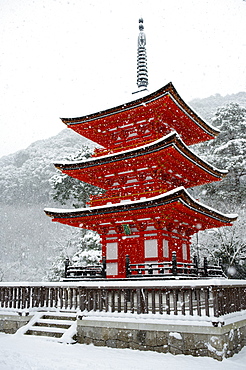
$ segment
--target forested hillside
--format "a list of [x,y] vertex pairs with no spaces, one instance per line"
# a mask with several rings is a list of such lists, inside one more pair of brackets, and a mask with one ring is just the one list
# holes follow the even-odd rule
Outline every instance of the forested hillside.
[[52,162],[66,158],[80,149],[84,146],[93,146],[93,143],[68,129],[65,129],[57,135],[46,140],[42,140],[32,143],[27,149],[19,151],[13,154],[0,158],[0,202],[4,204],[21,204],[30,205],[38,203],[44,203],[48,202],[51,189],[49,180],[56,172]]
[[193,252],[200,257],[207,256],[212,262],[216,263],[220,260],[224,270],[228,277],[235,278],[242,278],[246,279],[246,235],[245,231],[246,225],[245,213],[246,195],[246,110],[245,105],[240,105],[234,101],[216,109],[212,122],[213,126],[219,129],[220,133],[216,139],[201,144],[192,149],[197,151],[200,156],[218,168],[228,170],[227,176],[221,181],[208,184],[190,190],[195,197],[209,205],[225,213],[237,213],[238,217],[237,221],[233,223],[233,226],[207,230],[200,232],[193,237]]
[[4,157],[0,158],[0,203],[1,207],[0,228],[0,244],[1,248],[0,263],[0,280],[41,280],[54,259],[64,248],[65,241],[70,237],[71,231],[69,227],[54,224],[48,217],[44,215],[43,208],[54,204],[50,179],[57,173],[52,163],[57,160],[66,158],[80,149],[94,146],[94,144],[66,128],[56,136],[47,139],[35,142],[26,149]]
[[[0,280],[42,280],[56,258],[63,255],[72,255],[76,252],[78,235],[76,229],[53,223],[42,211],[45,206],[58,206],[62,198],[57,196],[58,203],[54,203],[53,195],[59,192],[56,181],[56,171],[52,162],[62,159],[70,158],[77,153],[89,153],[94,144],[66,128],[58,135],[49,139],[35,142],[26,149],[4,157],[0,158],[0,202],[1,206],[0,235],[1,254],[0,259]],[[244,167],[245,155],[243,143],[246,138],[240,130],[244,130],[239,123],[234,123],[235,147],[234,158],[230,154],[230,148],[225,147],[228,137],[224,137],[219,146],[220,150],[211,143],[192,148],[209,161],[213,162],[218,168],[228,168],[230,172],[229,178],[219,185],[215,184],[191,190],[193,194],[207,204],[228,213],[238,213],[242,215],[245,204],[245,174],[241,173],[239,182],[232,182],[236,181],[234,168]],[[216,95],[205,99],[197,99],[190,102],[190,106],[203,118],[214,125],[220,128],[222,121],[216,120],[211,122],[218,108],[232,102],[237,103],[242,107],[246,108],[246,92],[225,96]],[[69,206],[82,200],[75,199],[66,201]],[[85,242],[86,236],[81,234],[79,238]],[[208,239],[202,237],[201,243]],[[244,233],[244,227],[242,223],[241,229]],[[241,154],[236,151],[241,150]]]
[[211,122],[212,119],[217,109],[228,104],[232,102],[234,102],[240,105],[241,106],[246,107],[246,92],[238,92],[240,93],[223,96],[219,94],[214,95],[203,99],[195,99],[188,103],[203,119],[207,120],[207,122]]

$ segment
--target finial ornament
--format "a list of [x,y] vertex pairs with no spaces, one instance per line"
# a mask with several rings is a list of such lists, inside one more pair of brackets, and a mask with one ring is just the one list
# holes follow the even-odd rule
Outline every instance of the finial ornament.
[[143,18],[140,18],[139,21],[139,30],[142,31],[144,30],[143,22]]
[[146,37],[144,31],[143,20],[141,17],[139,20],[139,28],[138,45],[137,66],[137,82],[138,88],[145,87],[145,89],[148,85],[148,79],[147,62],[146,47],[145,49],[146,43]]

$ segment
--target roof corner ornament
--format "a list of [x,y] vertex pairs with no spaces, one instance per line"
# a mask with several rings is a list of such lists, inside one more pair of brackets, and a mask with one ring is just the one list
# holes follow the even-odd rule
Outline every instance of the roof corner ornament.
[[147,90],[148,82],[147,58],[146,49],[146,36],[144,32],[143,18],[139,18],[139,33],[138,40],[137,61],[137,85],[139,89],[144,88],[144,89],[136,91],[135,93],[142,91]]

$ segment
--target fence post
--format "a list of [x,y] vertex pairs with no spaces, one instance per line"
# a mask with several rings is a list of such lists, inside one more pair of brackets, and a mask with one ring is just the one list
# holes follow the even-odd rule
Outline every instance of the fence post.
[[219,303],[219,288],[213,287],[212,287],[213,303],[213,307],[214,315],[215,317],[219,317],[220,316]]
[[220,266],[222,274],[223,277],[223,274],[225,278],[226,274],[224,271],[224,267],[222,259],[223,258],[219,258],[218,265]]
[[177,263],[176,252],[172,252],[172,273],[175,277],[177,274]]
[[196,255],[195,254],[193,258],[194,268],[194,272],[197,277],[198,275],[198,259]]
[[126,278],[130,277],[131,273],[130,268],[130,260],[129,255],[126,255],[125,260],[126,274]]
[[208,277],[208,264],[207,257],[204,257],[204,266],[203,264],[204,270],[204,276],[207,277]]
[[69,259],[67,257],[65,261],[64,260],[65,270],[65,278],[67,278],[67,270],[70,263]]
[[104,256],[102,256],[102,278],[106,278],[106,257]]

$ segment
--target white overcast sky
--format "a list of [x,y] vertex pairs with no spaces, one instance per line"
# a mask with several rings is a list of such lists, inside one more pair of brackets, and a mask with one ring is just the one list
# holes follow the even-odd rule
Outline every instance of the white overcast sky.
[[133,99],[131,92],[136,91],[136,64],[138,25],[138,18],[143,16],[147,43],[147,49],[149,76],[149,92],[153,91],[172,81],[182,98],[187,102],[194,98],[202,98],[218,93],[222,95],[246,91],[246,1],[238,0],[82,0],[0,0],[0,156],[22,149],[34,141],[53,136],[65,127],[58,117],[76,117],[111,107]]

